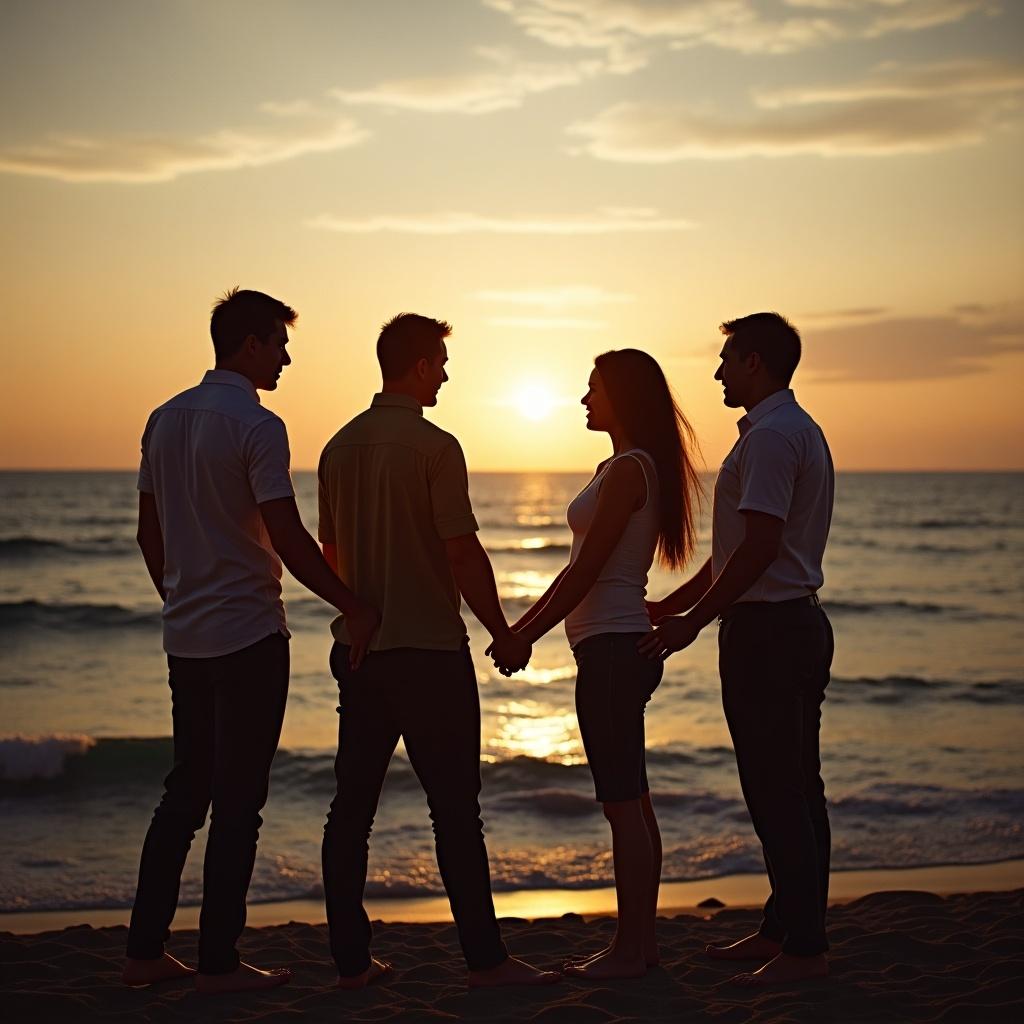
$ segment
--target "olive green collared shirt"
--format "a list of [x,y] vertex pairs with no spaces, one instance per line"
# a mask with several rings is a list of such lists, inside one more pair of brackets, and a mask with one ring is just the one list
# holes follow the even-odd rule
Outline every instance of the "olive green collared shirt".
[[[467,633],[461,614],[461,598],[445,551],[446,540],[478,531],[468,491],[468,475],[464,455],[456,438],[425,419],[420,404],[407,395],[375,394],[370,408],[346,424],[325,446],[319,464],[319,541],[337,546],[339,576],[358,597],[380,609],[382,622],[371,643],[371,651],[404,647],[457,651]],[[341,644],[350,642],[342,615],[332,622],[332,634]]]

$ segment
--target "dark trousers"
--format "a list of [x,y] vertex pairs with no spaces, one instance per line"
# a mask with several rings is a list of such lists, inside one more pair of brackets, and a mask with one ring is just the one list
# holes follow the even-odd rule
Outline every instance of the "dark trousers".
[[130,923],[127,956],[138,959],[159,959],[176,909],[181,875],[194,834],[202,827],[212,803],[211,821],[205,857],[199,944],[199,971],[208,974],[231,973],[239,964],[236,944],[246,922],[246,896],[253,869],[262,808],[267,800],[270,768],[278,744],[286,702],[289,673],[289,643],[282,634],[274,634],[242,650],[221,657],[196,659],[168,656],[173,719],[174,767],[164,781],[165,791],[148,830],[141,857],[138,887]]
[[358,671],[350,670],[347,645],[335,644],[331,654],[331,669],[339,685],[339,742],[335,770],[338,787],[325,824],[322,860],[331,950],[340,975],[347,978],[365,971],[370,965],[371,926],[362,904],[367,870],[368,841],[387,768],[400,737],[404,739],[409,760],[426,794],[434,831],[437,859],[467,964],[472,971],[497,966],[507,958],[494,911],[480,809],[480,708],[475,673],[467,644],[457,651],[435,651],[407,648],[368,653]]
[[724,615],[719,634],[719,660],[725,713],[734,745],[742,790],[756,833],[762,845],[771,891],[764,908],[760,934],[780,942],[785,953],[808,956],[827,951],[825,928],[829,875],[830,833],[819,754],[820,719],[834,648],[832,629],[825,613],[814,604],[786,602],[775,605],[760,602],[736,605]]

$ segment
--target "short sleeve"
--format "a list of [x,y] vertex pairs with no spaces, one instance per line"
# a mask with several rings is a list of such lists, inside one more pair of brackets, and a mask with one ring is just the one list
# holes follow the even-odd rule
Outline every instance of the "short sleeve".
[[152,421],[152,416],[145,427],[141,442],[141,456],[137,482],[137,491],[145,493],[155,493],[151,469],[147,452],[147,447]]
[[740,492],[739,511],[753,511],[765,513],[786,521],[788,519],[799,463],[797,451],[784,435],[770,429],[753,430],[746,439],[740,459]]
[[286,430],[283,421],[275,417],[263,421],[252,429],[247,440],[246,450],[248,479],[255,501],[259,504],[284,497],[295,497],[289,470],[290,454]]
[[428,481],[435,528],[442,539],[446,540],[476,532],[479,528],[473,512],[468,489],[468,471],[463,453],[458,443],[453,439],[431,461],[428,473]]
[[336,544],[336,533],[327,478],[326,458],[322,456],[318,470],[318,538],[321,543],[330,544]]

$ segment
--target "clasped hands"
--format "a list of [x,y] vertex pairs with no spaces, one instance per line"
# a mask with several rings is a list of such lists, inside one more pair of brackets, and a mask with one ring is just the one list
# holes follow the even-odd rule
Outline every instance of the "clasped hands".
[[524,636],[510,629],[494,638],[485,651],[485,655],[491,657],[495,666],[503,675],[508,676],[525,668],[529,662],[532,652],[532,645]]

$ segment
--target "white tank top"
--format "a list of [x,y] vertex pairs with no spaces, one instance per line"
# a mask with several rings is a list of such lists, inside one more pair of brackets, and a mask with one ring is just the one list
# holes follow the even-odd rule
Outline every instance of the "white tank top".
[[567,521],[573,535],[570,564],[576,559],[596,511],[599,489],[609,468],[616,459],[632,457],[641,465],[647,485],[647,499],[642,507],[631,514],[621,536],[591,589],[565,620],[566,634],[571,647],[590,636],[602,633],[648,632],[651,627],[645,604],[646,586],[657,543],[659,520],[658,482],[653,460],[643,449],[632,449],[612,457],[567,507]]

